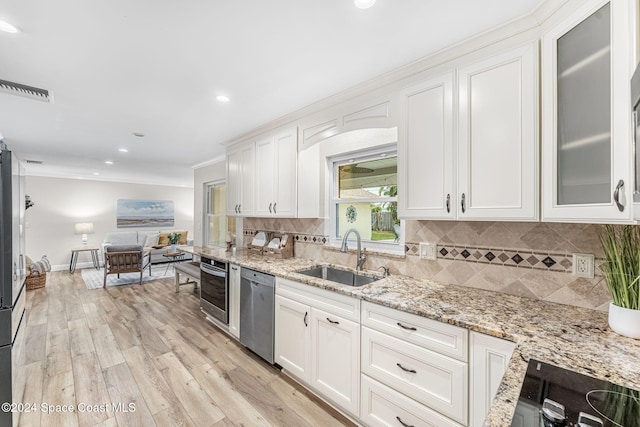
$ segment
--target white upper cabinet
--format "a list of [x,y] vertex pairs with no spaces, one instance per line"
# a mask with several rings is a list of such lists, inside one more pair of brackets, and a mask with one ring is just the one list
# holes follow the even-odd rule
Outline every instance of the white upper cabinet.
[[459,87],[458,122],[458,166],[457,203],[458,219],[484,219],[530,221],[538,219],[538,151],[538,54],[538,43],[533,43],[459,69],[458,73]]
[[248,216],[253,214],[254,196],[255,145],[253,141],[235,148],[228,152],[226,162],[227,182],[227,215],[234,216]]
[[255,194],[256,200],[255,215],[263,217],[269,216],[286,217],[295,217],[297,208],[297,181],[297,129],[293,127],[276,133],[269,137],[256,142],[256,161]]
[[451,202],[454,195],[453,128],[453,71],[403,90],[400,95],[400,112],[401,122],[399,128],[398,155],[398,209],[400,218],[424,218],[455,219],[455,208]]
[[543,221],[595,222],[628,222],[633,216],[631,205],[631,160],[632,156],[629,83],[632,70],[632,32],[630,26],[631,6],[629,1],[614,1],[590,0],[543,34],[542,55],[543,139],[542,143],[543,159]]
[[[453,76],[454,71],[435,77],[400,92],[400,117],[398,152],[399,170],[398,200],[400,217],[418,219],[500,220],[535,221],[539,216],[539,178],[538,97],[538,43],[532,43],[457,69],[457,86]],[[456,92],[458,103],[454,102]]]

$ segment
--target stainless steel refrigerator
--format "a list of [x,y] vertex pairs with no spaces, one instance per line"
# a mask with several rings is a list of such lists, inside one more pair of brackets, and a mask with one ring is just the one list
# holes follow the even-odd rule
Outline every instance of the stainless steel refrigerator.
[[[19,403],[22,398],[22,393],[17,386],[16,376],[20,362],[20,356],[25,328],[25,299],[26,295],[25,280],[25,237],[24,224],[25,214],[24,177],[23,168],[18,160],[0,139],[0,403]],[[4,406],[0,413],[0,426],[17,425],[17,413],[5,412]]]

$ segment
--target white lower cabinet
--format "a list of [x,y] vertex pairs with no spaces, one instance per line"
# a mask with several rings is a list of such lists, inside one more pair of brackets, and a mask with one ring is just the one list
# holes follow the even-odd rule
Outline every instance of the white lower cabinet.
[[515,347],[515,343],[471,331],[470,339],[470,427],[481,427],[489,410]]
[[240,299],[240,283],[241,279],[240,274],[240,265],[230,264],[229,267],[229,305],[228,309],[229,315],[229,333],[239,339]]
[[409,426],[442,427],[460,427],[462,426],[425,406],[366,375],[362,375],[361,414],[361,420],[367,425],[374,427],[381,427],[396,426],[400,427]]
[[468,388],[467,364],[450,358],[371,329],[362,327],[362,372],[401,392],[407,396],[435,410],[461,424],[467,424],[467,402]]
[[275,328],[275,361],[288,373],[351,416],[359,417],[360,379],[360,325],[358,321],[360,309],[360,301],[343,295],[287,280],[278,278],[276,285]]
[[310,306],[290,299],[276,295],[275,300],[275,326],[276,334],[275,347],[276,361],[286,372],[309,384],[311,378],[311,329],[309,325]]
[[368,426],[396,426],[481,427],[486,417],[515,347],[514,343],[413,314],[393,309],[286,279],[278,278],[276,284],[275,313],[275,361],[288,374],[348,415]]
[[358,415],[359,406],[360,358],[360,324],[311,307],[312,359],[312,386],[333,401],[352,414]]

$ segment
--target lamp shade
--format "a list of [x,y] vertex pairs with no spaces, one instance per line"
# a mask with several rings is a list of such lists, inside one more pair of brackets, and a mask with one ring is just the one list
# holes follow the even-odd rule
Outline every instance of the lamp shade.
[[75,226],[75,234],[92,234],[94,231],[94,224],[92,223],[76,223]]

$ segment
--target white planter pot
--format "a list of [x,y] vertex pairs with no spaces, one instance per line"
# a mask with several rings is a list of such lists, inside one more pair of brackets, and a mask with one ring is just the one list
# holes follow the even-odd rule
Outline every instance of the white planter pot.
[[173,244],[171,246],[171,253],[176,253],[177,251],[177,245]]
[[629,309],[620,307],[611,302],[609,308],[608,322],[612,330],[621,335],[637,339],[640,339],[640,310]]

